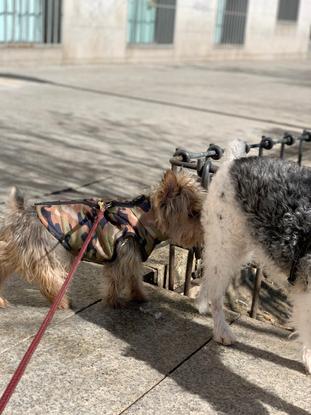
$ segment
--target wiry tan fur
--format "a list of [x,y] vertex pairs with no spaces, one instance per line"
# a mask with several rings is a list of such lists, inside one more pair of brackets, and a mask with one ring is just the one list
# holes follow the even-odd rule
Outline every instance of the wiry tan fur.
[[[42,294],[52,303],[57,294],[70,267],[73,258],[44,227],[38,219],[33,207],[25,208],[23,195],[14,187],[8,199],[6,212],[0,223],[0,294],[3,283],[14,271],[27,281],[38,285]],[[168,170],[160,183],[152,192],[150,196],[151,204],[157,226],[167,239],[178,245],[186,247],[201,246],[203,233],[201,228],[200,217],[204,196],[204,192],[196,180],[183,172],[176,174]],[[142,263],[140,250],[136,241],[132,238],[128,238],[117,246],[117,257],[115,261],[104,266],[102,290],[103,298],[107,304],[116,307],[124,304],[124,299],[129,300],[142,301],[146,300],[142,282]],[[69,299],[65,296],[59,307],[65,309],[69,307]],[[7,301],[0,296],[0,308],[7,306]]]
[[186,173],[182,172],[176,175],[169,169],[165,174],[162,182],[151,194],[151,203],[159,230],[176,244],[188,248],[195,246],[201,246],[203,243],[203,234],[200,221],[200,217],[204,198],[203,190],[199,183]]

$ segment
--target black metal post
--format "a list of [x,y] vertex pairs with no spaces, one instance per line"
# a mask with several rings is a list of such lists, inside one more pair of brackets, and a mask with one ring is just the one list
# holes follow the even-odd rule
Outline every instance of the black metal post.
[[256,270],[254,286],[250,315],[252,318],[256,318],[257,314],[258,307],[259,301],[259,294],[261,286],[262,278],[262,272],[260,268],[257,268]]
[[174,290],[175,282],[175,247],[174,245],[170,245],[169,248],[169,275],[168,286],[169,290],[173,291]]
[[189,296],[189,294],[191,286],[191,280],[193,263],[194,253],[193,249],[191,249],[188,251],[187,262],[185,278],[184,289],[184,294],[185,296]]

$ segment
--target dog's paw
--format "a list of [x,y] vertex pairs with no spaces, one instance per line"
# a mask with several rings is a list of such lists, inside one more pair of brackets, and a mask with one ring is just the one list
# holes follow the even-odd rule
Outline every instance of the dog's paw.
[[109,308],[118,309],[122,309],[126,308],[128,304],[128,300],[127,300],[124,298],[116,297],[112,297],[114,298],[108,297],[110,298],[103,298],[102,300],[104,305],[108,306]]
[[68,298],[64,297],[61,301],[59,305],[58,304],[58,309],[63,310],[68,310],[70,307],[70,302]]
[[213,337],[216,342],[225,345],[230,345],[234,343],[235,343],[236,339],[230,327],[227,323],[226,323],[218,327],[214,329]]
[[6,298],[0,297],[0,308],[4,308],[3,309],[8,307],[9,306],[9,302],[5,299]]
[[141,291],[136,290],[131,293],[130,301],[138,303],[144,303],[149,301],[149,299],[147,295],[142,291]]
[[199,311],[200,314],[207,314],[209,310],[209,306],[208,301],[206,301],[203,299],[199,297],[195,300],[194,304],[195,308]]
[[302,355],[304,365],[306,370],[309,375],[311,374],[311,349],[306,347],[303,347],[303,357]]

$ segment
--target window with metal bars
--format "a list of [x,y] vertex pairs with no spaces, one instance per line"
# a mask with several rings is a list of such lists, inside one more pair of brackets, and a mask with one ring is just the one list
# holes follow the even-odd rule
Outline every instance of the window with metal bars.
[[277,19],[277,20],[282,21],[296,22],[298,19],[300,0],[279,0]]
[[215,31],[215,42],[218,44],[240,45],[244,44],[245,38],[245,33],[247,18],[248,4],[248,0],[218,0],[218,6],[217,15]]
[[175,18],[176,0],[128,0],[128,44],[148,44],[152,43],[161,44],[172,44],[174,37]]
[[33,43],[56,44],[61,42],[61,20],[62,0],[0,0],[0,43]]

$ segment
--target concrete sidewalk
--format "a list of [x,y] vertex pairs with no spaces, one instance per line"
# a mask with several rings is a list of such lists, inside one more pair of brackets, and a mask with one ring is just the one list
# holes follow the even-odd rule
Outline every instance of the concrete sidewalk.
[[[311,82],[310,61],[296,62],[218,62],[196,65],[113,65],[84,67],[0,68],[0,212],[10,185],[18,185],[31,200],[73,198],[93,195],[105,197],[134,197],[153,185],[169,165],[169,159],[178,145],[194,151],[204,151],[210,143],[225,145],[233,138],[239,137],[257,143],[263,134],[279,137],[285,130],[296,134],[310,126],[311,100]],[[152,303],[123,310],[103,309],[97,289],[100,282],[100,269],[82,263],[71,287],[73,311],[59,312],[33,359],[6,412],[11,415],[30,414],[222,414],[230,415],[311,414],[310,379],[304,373],[298,345],[286,339],[289,333],[256,321],[230,315],[239,343],[231,348],[218,347],[211,339],[211,323],[210,318],[199,316],[187,299],[173,293],[149,287]],[[0,310],[0,391],[4,388],[47,311],[48,304],[38,291],[16,279],[11,279],[5,295],[12,305],[8,310]],[[311,162],[311,146],[306,145],[305,162]],[[297,146],[286,151],[294,159],[297,154]]]
[[[70,196],[89,193],[106,196],[132,197],[155,183],[164,169],[169,166],[169,159],[177,147],[184,147],[194,151],[204,151],[210,143],[225,145],[234,138],[239,137],[257,143],[263,134],[279,137],[285,131],[300,133],[302,129],[310,127],[311,99],[311,80],[310,61],[289,62],[210,62],[204,65],[120,65],[35,68],[0,68],[0,203],[5,196],[9,186],[16,183],[31,196],[41,197],[45,193],[71,189]],[[296,155],[297,148],[288,150]]]
[[[238,339],[237,345],[228,348],[216,345],[211,339],[211,318],[198,315],[189,300],[169,291],[147,287],[152,301],[142,306],[134,305],[122,310],[111,310],[103,307],[99,300],[97,288],[100,277],[99,267],[83,264],[74,281],[71,291],[74,311],[59,312],[52,326],[46,334],[5,412],[6,415],[77,414],[198,414],[255,415],[272,414],[307,415],[311,412],[310,377],[306,376],[300,358],[299,345],[294,341],[289,341],[287,332],[259,322],[232,314],[228,315]],[[4,388],[31,340],[47,310],[46,301],[37,290],[13,278],[6,293],[12,307],[1,311],[0,328],[1,335],[0,392]]]

